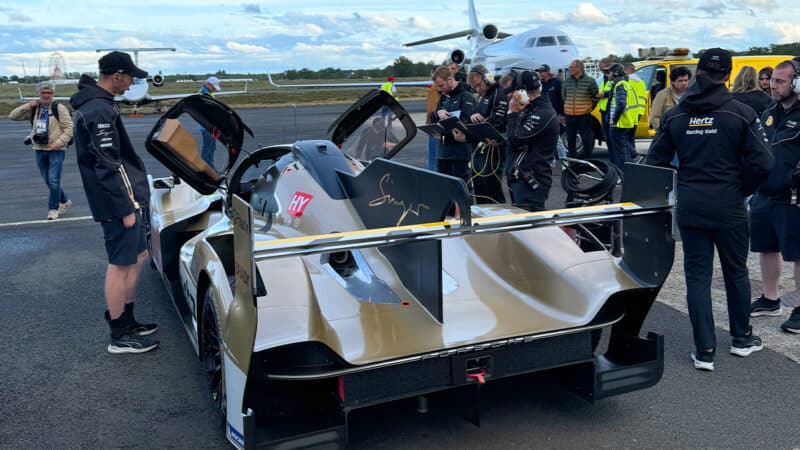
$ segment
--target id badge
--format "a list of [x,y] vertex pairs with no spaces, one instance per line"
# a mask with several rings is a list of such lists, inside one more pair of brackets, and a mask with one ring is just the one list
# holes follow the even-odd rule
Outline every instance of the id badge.
[[39,134],[48,132],[47,125],[47,121],[41,119],[37,119],[35,125],[35,134]]

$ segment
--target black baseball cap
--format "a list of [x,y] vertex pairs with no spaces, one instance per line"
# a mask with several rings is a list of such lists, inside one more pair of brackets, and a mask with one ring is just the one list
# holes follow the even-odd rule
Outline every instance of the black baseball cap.
[[732,69],[732,60],[730,51],[720,48],[712,48],[705,51],[698,62],[697,69],[707,72],[720,73],[730,73]]
[[143,79],[147,77],[148,73],[135,66],[129,54],[127,53],[117,51],[113,51],[98,59],[100,73],[105,74],[110,74],[119,73],[131,75],[133,77]]
[[545,64],[541,64],[536,70],[535,68],[535,72],[542,72],[549,73],[551,70],[549,65]]

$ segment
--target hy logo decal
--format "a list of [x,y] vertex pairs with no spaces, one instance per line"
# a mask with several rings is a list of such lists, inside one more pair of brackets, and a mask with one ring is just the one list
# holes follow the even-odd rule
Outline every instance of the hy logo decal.
[[314,197],[310,194],[304,193],[299,191],[295,192],[289,204],[287,209],[287,213],[293,216],[297,217],[301,217],[306,207],[310,201]]

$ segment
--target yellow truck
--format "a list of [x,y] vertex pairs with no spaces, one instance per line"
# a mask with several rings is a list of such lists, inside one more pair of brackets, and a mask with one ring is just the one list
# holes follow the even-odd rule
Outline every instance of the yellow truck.
[[[633,63],[636,68],[635,73],[640,79],[644,81],[647,88],[646,105],[645,113],[641,117],[636,129],[636,138],[652,138],[655,133],[649,122],[651,100],[650,96],[651,88],[662,81],[665,89],[670,86],[670,73],[673,68],[681,66],[686,67],[694,74],[699,58],[691,58],[687,48],[670,50],[663,48],[652,48],[650,49],[639,49],[639,56],[647,59]],[[761,55],[757,56],[733,56],[732,61],[732,71],[730,79],[727,85],[730,90],[736,76],[743,66],[752,66],[758,71],[765,67],[774,67],[781,62],[794,57],[789,55]],[[596,107],[592,114],[594,119],[592,126],[597,143],[603,141],[600,111]]]

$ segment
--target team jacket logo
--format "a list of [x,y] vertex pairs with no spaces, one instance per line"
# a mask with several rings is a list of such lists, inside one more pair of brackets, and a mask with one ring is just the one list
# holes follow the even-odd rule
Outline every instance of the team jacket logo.
[[689,121],[689,127],[709,127],[714,125],[714,117],[691,117]]
[[310,194],[304,193],[299,191],[295,192],[288,206],[287,211],[288,214],[297,217],[301,217],[306,207],[310,201],[314,197]]
[[765,121],[765,125],[768,126],[772,126],[774,120],[772,116],[770,114]]

